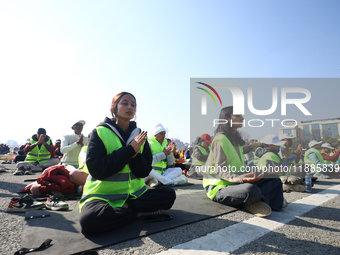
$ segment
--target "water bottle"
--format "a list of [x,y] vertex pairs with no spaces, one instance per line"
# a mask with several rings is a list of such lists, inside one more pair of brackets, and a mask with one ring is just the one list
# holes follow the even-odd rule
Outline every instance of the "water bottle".
[[312,180],[311,176],[309,172],[307,172],[305,176],[305,182],[306,192],[311,192],[312,190]]

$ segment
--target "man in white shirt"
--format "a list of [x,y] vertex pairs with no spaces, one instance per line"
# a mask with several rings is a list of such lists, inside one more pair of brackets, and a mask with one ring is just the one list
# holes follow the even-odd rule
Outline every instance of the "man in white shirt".
[[83,126],[87,123],[83,120],[79,120],[71,127],[74,131],[75,134],[69,135],[64,135],[61,140],[61,153],[63,153],[63,157],[61,160],[62,163],[68,171],[76,170],[79,166],[78,160],[79,154],[83,146],[87,146],[88,142],[88,141],[87,137],[82,135]]

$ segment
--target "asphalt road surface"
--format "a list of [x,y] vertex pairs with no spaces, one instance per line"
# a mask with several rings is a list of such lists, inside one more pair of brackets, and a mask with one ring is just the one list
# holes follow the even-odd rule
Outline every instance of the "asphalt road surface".
[[[244,211],[239,210],[220,216],[162,232],[124,242],[97,250],[100,255],[117,254],[160,254],[164,255],[175,254],[298,254],[340,254],[340,179],[319,180],[315,183],[312,193],[301,193],[293,192],[284,194],[289,204],[282,212],[273,212],[268,218],[258,218]],[[20,244],[22,239],[24,220],[24,213],[7,213],[6,209],[12,197],[18,197],[18,192],[30,182],[24,182],[25,179],[37,179],[41,173],[36,173],[32,176],[13,176],[15,164],[4,164],[0,167],[6,167],[5,172],[0,172],[0,254],[13,254],[21,248]],[[200,181],[189,179],[194,185],[175,188],[177,194],[187,194],[193,192],[204,192]],[[78,201],[68,201],[71,210],[78,210]]]

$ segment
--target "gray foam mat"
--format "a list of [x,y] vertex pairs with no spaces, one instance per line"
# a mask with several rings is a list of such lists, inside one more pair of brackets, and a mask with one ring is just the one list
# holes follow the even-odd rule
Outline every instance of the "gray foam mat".
[[[80,233],[79,215],[79,211],[53,211],[41,210],[26,212],[24,217],[29,218],[33,215],[32,219],[27,219],[24,228],[21,246],[26,248],[37,247],[48,238],[53,240],[49,248],[39,252],[35,252],[35,254],[47,254],[52,255],[69,254],[73,254],[88,250],[96,249],[112,245],[121,242],[163,231],[188,224],[224,214],[236,210],[235,208],[216,203],[208,199],[204,191],[199,191],[189,194],[182,194],[178,195],[172,209],[167,212],[173,219],[170,221],[147,223],[141,218],[137,219],[131,223],[118,229],[91,237],[85,237]],[[34,219],[34,215],[39,217]],[[45,215],[45,217],[38,216]]]

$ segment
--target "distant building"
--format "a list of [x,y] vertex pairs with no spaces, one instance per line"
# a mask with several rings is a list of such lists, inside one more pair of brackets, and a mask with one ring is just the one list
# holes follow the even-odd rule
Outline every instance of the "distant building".
[[[280,127],[279,130],[279,135],[284,134],[290,134],[294,136],[299,139],[315,140],[319,140],[327,136],[333,138],[339,136],[340,124],[340,118],[326,119],[306,121],[297,122],[297,126],[293,127]],[[286,126],[292,125],[296,124],[293,122],[285,122]]]

